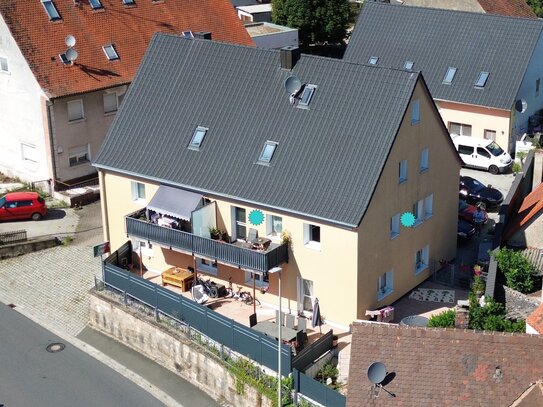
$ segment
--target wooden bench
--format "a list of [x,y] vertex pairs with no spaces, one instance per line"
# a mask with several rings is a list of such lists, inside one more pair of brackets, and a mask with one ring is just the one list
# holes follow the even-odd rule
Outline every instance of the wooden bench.
[[179,287],[184,292],[190,290],[192,282],[194,278],[193,273],[186,269],[178,267],[171,267],[165,271],[161,274],[162,280],[162,285],[164,286],[167,284],[173,285]]

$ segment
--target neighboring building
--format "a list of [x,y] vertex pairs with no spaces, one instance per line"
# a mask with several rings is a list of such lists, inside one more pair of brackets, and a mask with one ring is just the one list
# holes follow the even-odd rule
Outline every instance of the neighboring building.
[[526,333],[531,334],[535,334],[539,335],[543,334],[543,303],[538,308],[531,313],[526,320]]
[[[186,31],[211,33],[215,40],[252,45],[252,41],[227,0],[204,0],[196,3],[190,0],[142,1],[122,0],[42,1],[0,0],[0,132],[2,139],[0,154],[0,172],[29,181],[52,180],[57,188],[84,179],[96,177],[96,170],[89,164],[95,156],[116,113],[152,36],[157,31],[179,34]],[[70,34],[75,40],[75,45],[69,53],[65,40]],[[67,59],[78,55],[73,64]]]
[[240,6],[236,7],[237,12],[239,17],[244,23],[259,22],[271,22],[272,6],[271,8],[271,4],[261,4],[244,6]]
[[[278,305],[278,267],[282,268],[283,309],[311,313],[316,296],[327,322],[346,328],[355,319],[365,317],[365,310],[388,305],[428,278],[435,259],[451,259],[455,257],[460,161],[420,73],[362,65],[335,59],[298,54],[298,49],[266,50],[158,34],[153,39],[127,97],[94,164],[99,170],[102,198],[105,237],[114,251],[130,238],[134,247],[144,246],[143,258],[146,268],[159,273],[172,265],[183,267],[191,266],[225,284],[231,276],[233,284],[269,286],[268,294],[258,297],[267,304]],[[416,213],[415,227],[401,227],[400,215],[412,211]],[[222,243],[211,239],[210,227],[223,229]],[[289,235],[291,244],[285,244],[281,236]]]
[[511,219],[507,224],[502,240],[510,246],[523,248],[528,247],[533,247],[543,249],[543,217],[541,216],[543,208],[543,184],[539,184],[536,188],[526,195],[517,211],[510,214]]
[[[505,406],[534,407],[543,405],[543,396],[540,383],[543,376],[543,360],[537,356],[543,349],[543,337],[533,335],[451,329],[436,329],[405,327],[385,324],[355,323],[353,326],[347,407],[362,406],[401,406],[405,407],[434,406]],[[375,362],[383,363],[387,371],[382,389],[374,388],[367,374],[369,366]]]
[[543,21],[486,14],[401,6],[367,1],[359,16],[343,59],[361,63],[375,63],[380,66],[422,71],[443,119],[451,134],[470,135],[474,137],[493,139],[510,153],[514,153],[515,141],[525,133],[530,133],[541,117],[535,114],[543,107],[543,91],[540,86],[543,75],[543,41],[542,37]]
[[494,14],[517,17],[537,18],[536,14],[532,10],[525,0],[395,0],[404,5],[444,9],[463,11]]
[[258,48],[273,49],[277,49],[289,46],[298,47],[299,44],[298,29],[288,27],[264,22],[256,23],[245,24],[245,27],[255,44]]

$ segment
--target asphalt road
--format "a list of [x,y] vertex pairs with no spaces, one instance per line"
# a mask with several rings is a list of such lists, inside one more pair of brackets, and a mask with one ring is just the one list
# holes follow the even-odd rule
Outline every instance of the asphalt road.
[[60,338],[31,321],[16,311],[0,303],[0,404],[6,407],[33,406],[47,407],[76,406],[155,407],[164,405],[145,391],[124,377],[68,343],[63,350],[53,353],[46,351],[49,345],[63,342]]

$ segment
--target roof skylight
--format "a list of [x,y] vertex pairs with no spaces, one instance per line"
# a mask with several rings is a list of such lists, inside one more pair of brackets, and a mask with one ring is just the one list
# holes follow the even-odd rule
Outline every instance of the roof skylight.
[[316,89],[316,85],[306,84],[303,89],[297,106],[300,107],[308,107],[311,101],[313,96]]
[[100,1],[101,0],[89,0],[89,3],[92,9],[96,10],[97,9],[102,9],[103,7],[103,6]]
[[123,4],[126,5],[131,5],[135,4],[135,1],[133,0],[122,0]]
[[455,75],[457,69],[454,67],[449,67],[444,78],[442,82],[444,84],[451,84]]
[[277,142],[270,141],[266,141],[259,158],[258,162],[262,164],[268,164],[270,163],[276,148],[278,144]]
[[489,76],[489,72],[487,72],[481,71],[475,83],[475,87],[479,88],[483,88],[485,85],[487,81]]
[[405,61],[404,65],[404,69],[408,70],[412,70],[413,66],[414,66],[414,62],[412,61]]
[[201,145],[208,130],[208,129],[204,127],[198,126],[194,132],[190,143],[188,147],[188,148],[196,150],[199,150]]
[[109,60],[114,60],[119,59],[119,56],[116,51],[113,45],[114,44],[111,44],[103,46],[103,49],[106,55]]
[[184,38],[191,39],[195,38],[194,37],[193,33],[191,32],[193,31],[184,31],[182,34]]
[[371,56],[368,61],[368,64],[376,65],[378,62],[379,58],[374,56]]
[[54,4],[51,0],[42,0],[42,4],[45,10],[48,15],[50,21],[54,21],[59,20],[61,19],[60,15],[57,10]]
[[59,58],[60,58],[63,64],[67,65],[71,65],[71,62],[67,57],[65,53],[61,53],[63,54],[59,54]]

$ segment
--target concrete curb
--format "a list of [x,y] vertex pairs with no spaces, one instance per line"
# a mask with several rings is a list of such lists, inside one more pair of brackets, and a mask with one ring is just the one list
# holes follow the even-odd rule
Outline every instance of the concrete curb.
[[[46,329],[83,352],[89,355],[128,379],[149,393],[166,406],[171,407],[185,407],[160,389],[136,373],[130,370],[113,359],[86,343],[73,336],[60,331],[46,322],[38,320],[32,315],[26,312],[23,306],[16,305],[13,310],[18,312],[35,323]],[[0,296],[0,302],[7,306],[9,302]]]

